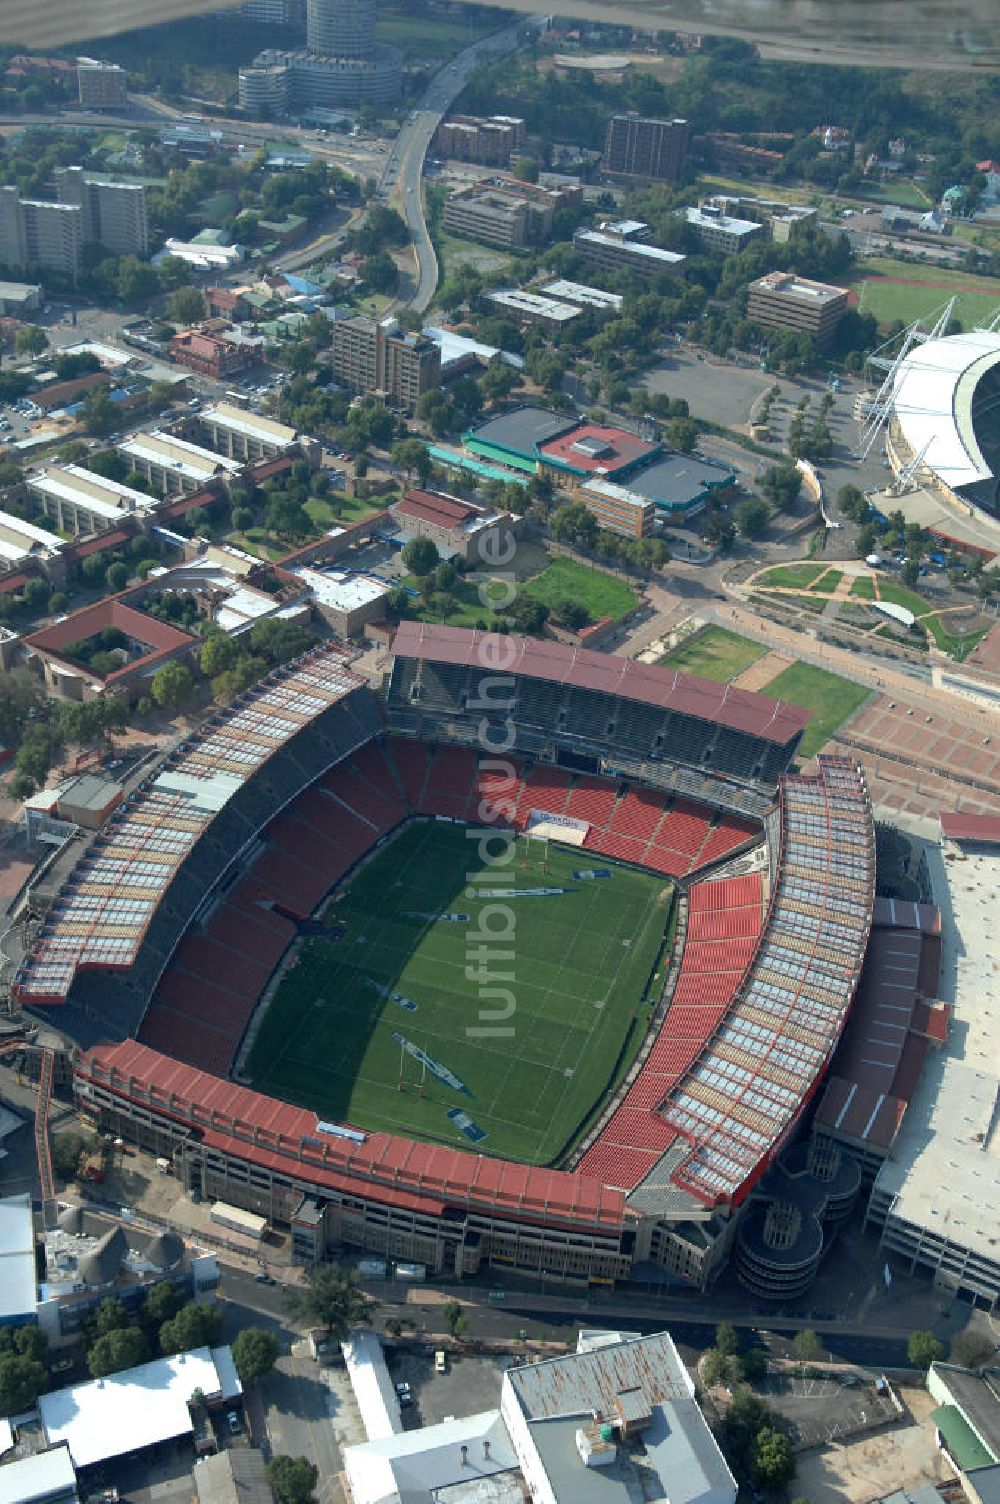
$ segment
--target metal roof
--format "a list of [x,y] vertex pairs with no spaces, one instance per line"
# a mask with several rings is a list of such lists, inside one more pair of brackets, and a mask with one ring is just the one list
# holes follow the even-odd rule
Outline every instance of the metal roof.
[[632,660],[544,640],[478,632],[453,627],[407,621],[400,624],[393,641],[393,656],[478,668],[485,662],[503,664],[503,671],[645,703],[677,714],[694,716],[784,746],[800,733],[810,718],[806,710],[769,697]]
[[0,1467],[0,1504],[74,1504],[77,1499],[76,1476],[68,1448],[61,1445],[22,1458],[18,1458]]
[[0,1199],[0,1321],[18,1320],[35,1314],[37,1297],[33,1218],[30,1194],[24,1193]]
[[1000,364],[1000,331],[975,330],[920,343],[905,356],[895,374],[891,396],[892,412],[911,451],[951,489],[989,479],[992,473],[980,447],[972,425],[971,408],[976,387],[984,376]]
[[267,1476],[265,1460],[262,1451],[246,1446],[236,1446],[198,1460],[194,1468],[193,1476],[199,1504],[273,1504],[273,1494]]
[[529,406],[518,408],[490,419],[471,430],[471,437],[478,441],[499,446],[526,456],[535,456],[540,445],[578,425],[578,419]]
[[989,845],[1000,844],[1000,816],[940,811],[939,816],[942,833],[946,838],[958,841],[966,841]]

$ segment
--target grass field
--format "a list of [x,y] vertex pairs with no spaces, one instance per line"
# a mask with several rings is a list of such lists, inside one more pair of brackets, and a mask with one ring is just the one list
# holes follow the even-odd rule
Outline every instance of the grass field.
[[527,594],[553,609],[568,600],[579,602],[588,610],[592,621],[604,617],[621,618],[637,605],[636,594],[627,582],[566,557],[557,557],[525,587]]
[[661,665],[719,682],[729,682],[765,654],[766,648],[722,627],[712,626],[664,656],[660,661]]
[[789,666],[768,683],[764,691],[770,697],[786,700],[810,711],[812,717],[805,729],[799,755],[803,758],[810,758],[823,747],[843,721],[867,699],[871,691],[839,676],[804,663],[798,663]]
[[948,618],[943,619],[935,612],[922,618],[920,624],[928,630],[937,647],[958,662],[963,662],[991,629],[988,625],[965,634],[952,633],[946,625]]
[[826,595],[831,594],[838,588],[843,577],[843,572],[835,569],[829,569],[818,577],[809,588],[812,592]]
[[[637,1049],[649,1013],[644,1003],[670,915],[672,887],[660,878],[598,860],[609,879],[574,881],[573,871],[595,869],[591,854],[551,847],[545,873],[540,843],[531,843],[529,866],[522,866],[525,842],[519,842],[516,861],[483,870],[481,883],[469,875],[478,866],[477,847],[461,826],[422,822],[409,827],[362,871],[325,917],[346,927],[340,939],[310,938],[276,991],[251,1051],[248,1068],[255,1087],[363,1129],[397,1131],[470,1148],[470,1141],[448,1114],[464,1113],[483,1134],[482,1151],[544,1164],[556,1156]],[[479,982],[468,975],[480,925],[495,933],[512,913],[515,931],[502,945],[514,951],[514,960],[494,969],[513,971],[514,1012],[503,1026],[514,1030],[510,1037],[476,1037],[482,1010],[503,1010],[506,999],[480,999]],[[458,1077],[457,1089],[427,1069],[421,1096],[422,1063],[407,1052],[401,1038]],[[566,888],[555,896],[499,900],[475,894],[497,889]]]
[[917,264],[884,258],[870,258],[859,265],[854,280],[861,311],[873,313],[882,326],[900,318],[905,325],[931,314],[955,294],[957,298],[954,314],[966,328],[987,320],[1000,308],[1000,281],[925,263]]
[[781,588],[806,590],[822,575],[827,572],[828,566],[824,564],[805,563],[776,566],[768,570],[754,581],[755,585],[765,588]]
[[402,48],[408,56],[422,58],[446,58],[468,47],[480,37],[497,28],[495,21],[484,25],[473,13],[466,19],[449,19],[423,15],[419,16],[389,15],[379,15],[377,27],[378,41]]

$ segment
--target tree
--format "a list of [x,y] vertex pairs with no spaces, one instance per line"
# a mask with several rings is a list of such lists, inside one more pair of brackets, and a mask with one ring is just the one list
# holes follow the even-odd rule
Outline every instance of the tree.
[[851,484],[847,484],[839,488],[837,495],[838,506],[843,515],[861,525],[867,520],[869,513],[869,507],[867,499],[859,488]]
[[83,421],[86,431],[92,435],[103,435],[109,433],[114,427],[117,421],[117,409],[104,388],[97,388],[85,393],[83,400]]
[[159,410],[170,408],[175,398],[175,388],[170,382],[163,380],[151,382],[148,395],[150,407]]
[[232,528],[237,532],[244,533],[253,525],[253,514],[249,507],[242,506],[233,508],[231,515]]
[[795,464],[789,461],[784,461],[769,467],[760,478],[759,487],[762,494],[779,510],[786,510],[792,506],[800,491],[803,477]]
[[31,1408],[46,1385],[48,1377],[46,1366],[36,1359],[11,1352],[0,1354],[0,1413],[7,1415],[17,1413]]
[[364,289],[376,294],[396,292],[399,274],[397,265],[387,252],[377,252],[366,259],[363,270]]
[[233,1359],[240,1379],[244,1386],[254,1382],[271,1371],[278,1356],[278,1343],[274,1333],[254,1327],[247,1327],[240,1330],[232,1344]]
[[15,340],[15,352],[17,356],[33,356],[41,354],[48,348],[49,342],[47,335],[38,325],[28,324],[18,330]]
[[808,1329],[803,1329],[795,1334],[792,1345],[796,1355],[801,1361],[819,1361],[823,1355],[823,1346],[815,1331]]
[[772,1426],[764,1426],[757,1433],[752,1444],[749,1461],[749,1468],[752,1480],[758,1487],[775,1492],[786,1487],[794,1476],[796,1468],[795,1458],[788,1437]]
[[460,1302],[453,1300],[446,1303],[443,1309],[444,1318],[449,1331],[453,1337],[459,1338],[467,1325],[467,1318]]
[[148,1361],[151,1355],[149,1345],[145,1335],[139,1327],[129,1327],[111,1331],[97,1339],[87,1352],[88,1368],[92,1378],[96,1379],[134,1367]]
[[426,445],[419,439],[409,437],[398,441],[392,447],[391,456],[393,463],[404,471],[408,480],[411,474],[415,474],[421,486],[426,486],[433,463]]
[[185,1303],[185,1296],[171,1280],[164,1280],[150,1287],[144,1300],[144,1310],[146,1318],[150,1324],[157,1329],[174,1318]]
[[105,578],[109,592],[117,593],[125,589],[129,578],[128,566],[124,562],[116,561],[108,566],[105,574]]
[[417,537],[410,540],[405,546],[402,552],[403,561],[409,572],[419,577],[430,575],[439,561],[438,549],[432,540],[424,537]]
[[340,1340],[344,1339],[351,1328],[369,1321],[375,1304],[361,1289],[353,1273],[344,1274],[336,1264],[318,1264],[307,1269],[303,1286],[290,1289],[286,1294],[286,1303],[291,1315],[323,1325],[329,1334]]
[[221,1315],[214,1305],[190,1302],[180,1309],[175,1316],[161,1325],[159,1335],[161,1351],[166,1356],[200,1347],[217,1345],[221,1334]]
[[64,1183],[74,1179],[79,1169],[81,1157],[85,1146],[83,1137],[76,1133],[66,1132],[53,1135],[51,1141],[51,1154],[52,1168],[56,1179]]
[[715,1349],[724,1357],[729,1357],[738,1353],[740,1346],[739,1337],[734,1327],[729,1323],[720,1323],[716,1329]]
[[272,1458],[267,1467],[267,1476],[275,1497],[276,1504],[315,1504],[314,1492],[318,1479],[318,1471],[315,1465],[302,1456],[294,1457],[279,1455]]
[[236,642],[222,632],[215,632],[204,641],[199,653],[199,666],[203,674],[210,679],[232,668],[239,653]]
[[187,666],[176,661],[171,661],[156,672],[151,681],[151,695],[158,705],[170,710],[176,710],[190,699],[194,686],[194,679],[191,671]]
[[735,519],[740,532],[747,537],[756,537],[765,529],[770,519],[770,509],[767,503],[759,497],[749,499],[736,508]]
[[154,268],[132,256],[123,256],[118,264],[117,279],[117,294],[125,304],[134,305],[146,302],[157,294],[160,289],[159,276]]
[[204,319],[205,305],[202,294],[196,287],[182,286],[170,294],[166,301],[166,315],[174,323],[180,325],[190,325]]
[[107,1296],[92,1314],[84,1320],[84,1331],[88,1343],[93,1343],[110,1333],[128,1328],[130,1324],[128,1313],[121,1301]]
[[577,632],[590,621],[590,612],[581,602],[567,598],[557,605],[553,614],[556,621],[568,630]]
[[900,577],[904,585],[913,588],[918,583],[920,571],[920,564],[917,558],[909,557],[902,563]]
[[698,428],[694,420],[688,417],[676,417],[670,419],[666,426],[666,440],[670,449],[688,454],[695,449],[698,437]]
[[925,1330],[914,1330],[908,1340],[908,1360],[913,1367],[924,1371],[928,1370],[931,1364],[939,1361],[944,1357],[945,1351],[944,1345],[932,1332]]

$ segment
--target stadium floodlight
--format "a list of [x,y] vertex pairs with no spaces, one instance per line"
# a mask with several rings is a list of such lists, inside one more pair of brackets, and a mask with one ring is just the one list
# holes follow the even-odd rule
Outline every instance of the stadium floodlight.
[[[915,343],[925,343],[944,337],[952,319],[957,296],[952,296],[932,315],[934,322],[929,330],[924,327],[925,320],[916,320],[906,329],[891,336],[868,358],[866,365],[887,371],[873,400],[868,406],[863,429],[856,453],[858,460],[867,460],[878,434],[889,418],[896,395],[898,374],[906,357]],[[885,354],[899,341],[895,355]]]

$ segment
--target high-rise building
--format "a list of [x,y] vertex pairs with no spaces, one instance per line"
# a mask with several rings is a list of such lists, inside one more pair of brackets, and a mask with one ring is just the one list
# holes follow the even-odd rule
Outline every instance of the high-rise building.
[[0,186],[0,262],[13,268],[35,266],[66,272],[75,276],[79,269],[83,242],[83,217],[81,209],[74,205],[20,199],[16,186]]
[[80,166],[55,168],[54,179],[57,197],[60,205],[75,205],[81,209],[83,220],[83,238],[85,242],[98,242],[114,253],[146,256],[149,248],[145,185],[91,175]]
[[252,66],[239,70],[240,106],[251,114],[275,113],[302,107],[332,108],[389,102],[399,94],[401,72],[401,52],[376,40],[376,0],[306,0],[306,48],[294,51],[268,50],[257,55]]
[[377,321],[362,316],[336,322],[332,327],[331,364],[335,380],[356,392],[380,396],[409,411],[414,410],[421,395],[439,385],[441,368],[440,347],[426,336],[402,332],[394,318]]
[[80,58],[77,67],[79,102],[82,107],[98,110],[115,110],[128,108],[127,72],[118,65],[91,59]]
[[366,59],[372,56],[376,42],[375,30],[376,12],[375,0],[307,0],[306,13],[306,29],[307,51],[333,57],[352,57]]
[[681,176],[686,159],[689,135],[688,122],[682,119],[659,119],[630,113],[613,115],[608,121],[603,166],[608,173],[641,178],[653,181],[675,181]]

